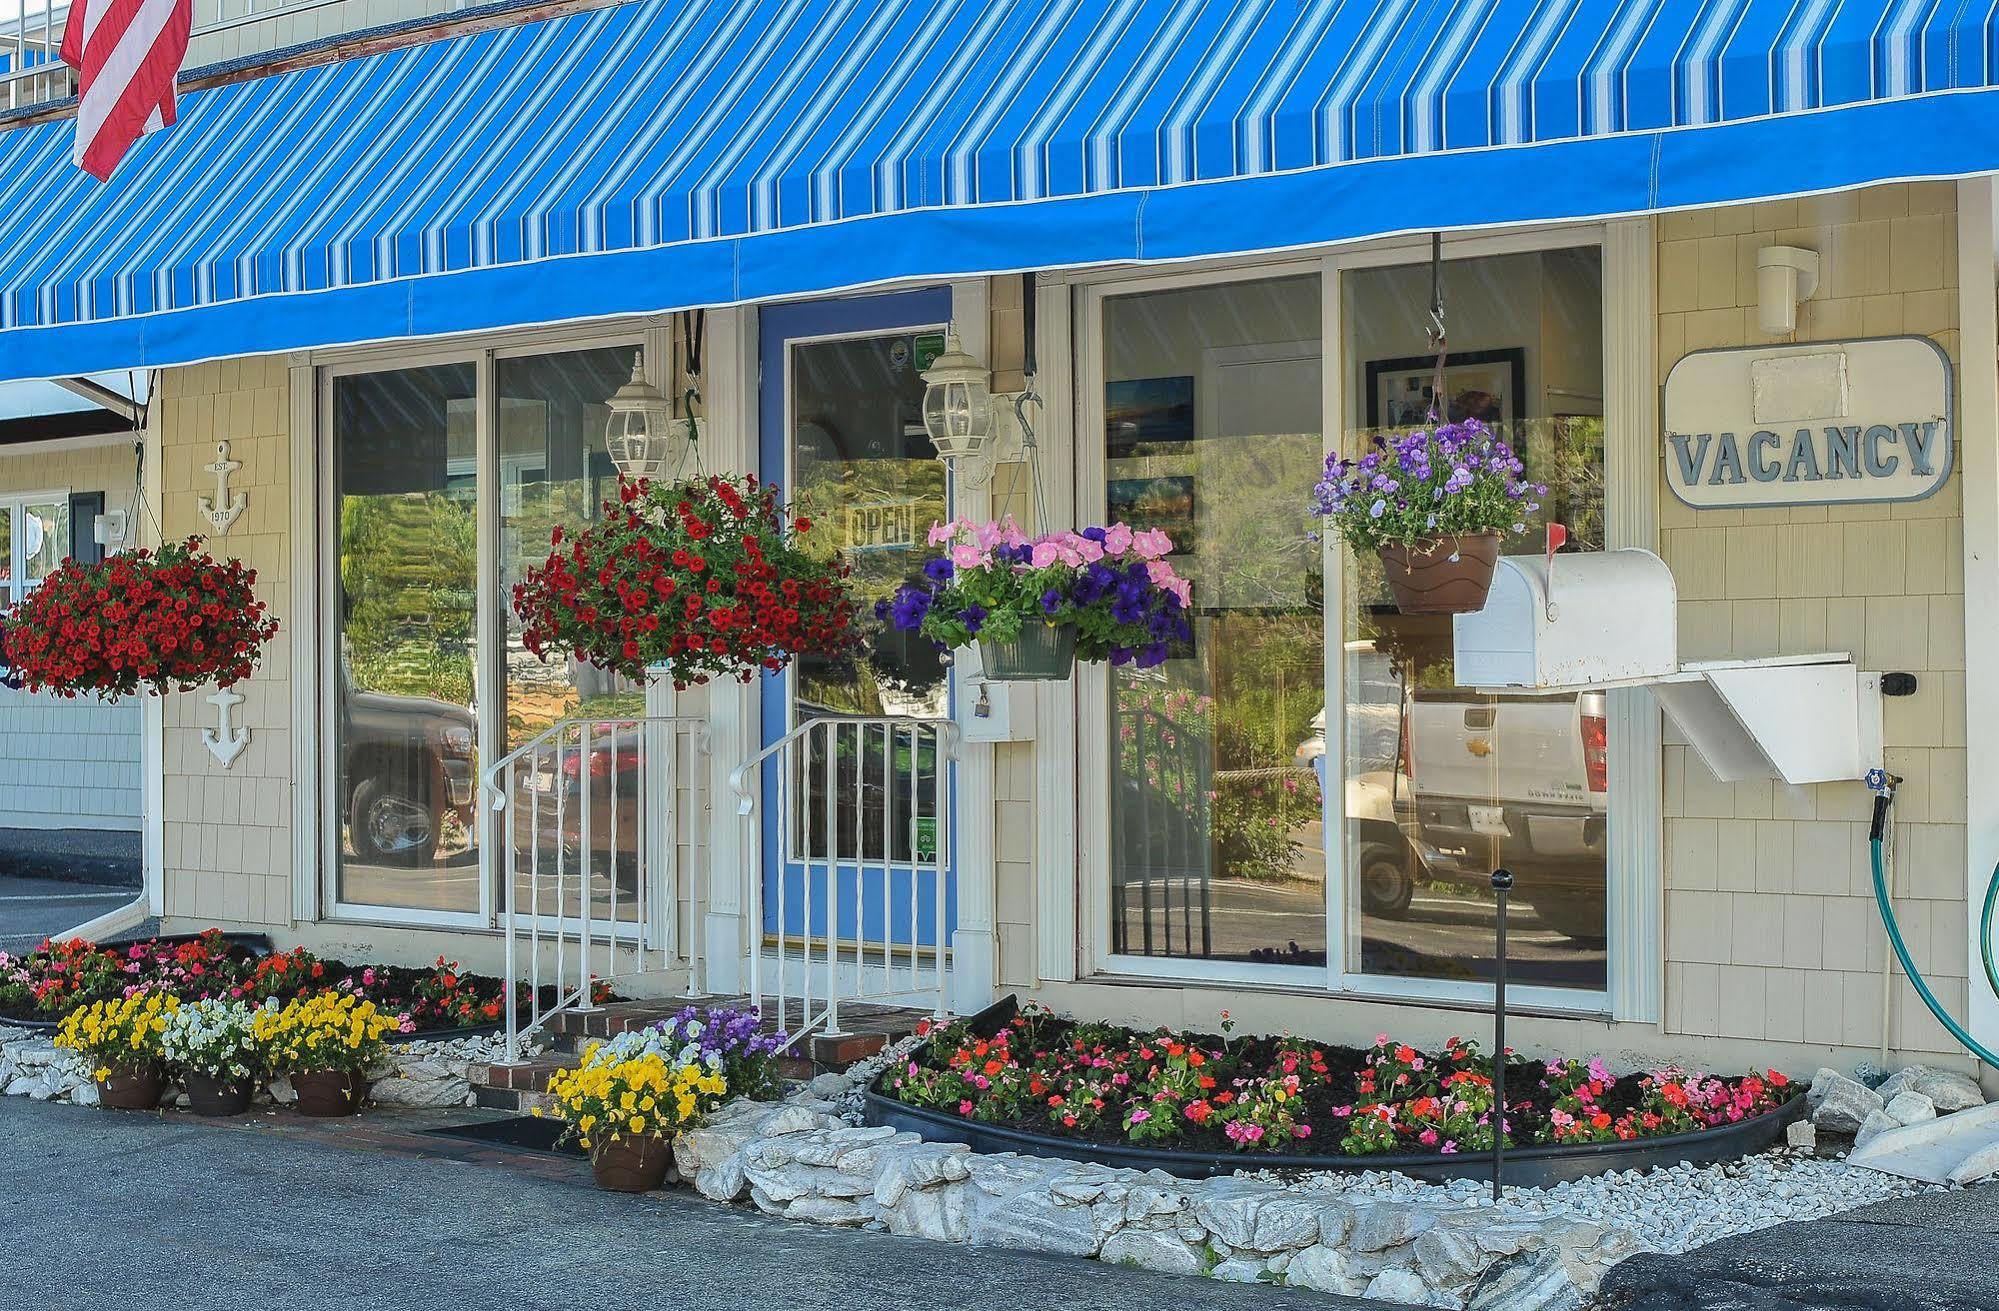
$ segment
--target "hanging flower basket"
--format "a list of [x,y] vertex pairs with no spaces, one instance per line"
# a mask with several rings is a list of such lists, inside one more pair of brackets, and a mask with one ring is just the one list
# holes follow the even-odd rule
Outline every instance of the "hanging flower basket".
[[1466,613],[1482,609],[1491,585],[1501,540],[1497,531],[1485,531],[1447,538],[1422,546],[1391,544],[1382,546],[1378,552],[1389,588],[1399,612],[1412,615]]
[[90,693],[107,699],[142,692],[190,691],[210,682],[224,688],[250,676],[279,625],[252,591],[258,574],[237,560],[218,560],[202,551],[198,537],[185,542],[115,555],[95,564],[66,559],[7,617],[0,643],[13,677],[29,690],[71,698]]
[[1013,639],[982,639],[978,642],[982,667],[986,677],[998,681],[1060,681],[1070,677],[1076,660],[1076,633],[1073,627],[1028,622]]
[[1314,493],[1313,512],[1357,554],[1378,554],[1398,610],[1406,614],[1452,614],[1479,611],[1486,601],[1502,536],[1526,531],[1525,519],[1539,510],[1546,486],[1523,481],[1524,466],[1509,446],[1476,419],[1413,431],[1391,440],[1376,436],[1370,449],[1356,461],[1330,455]]
[[877,605],[877,614],[901,630],[921,632],[941,649],[959,649],[978,642],[987,677],[998,681],[1066,679],[1075,660],[1153,667],[1166,661],[1174,643],[1191,639],[1190,586],[1166,561],[1174,546],[1164,531],[1138,531],[1123,523],[1028,538],[1009,517],[997,522],[954,521],[932,527],[928,542],[945,553],[924,565],[924,582],[908,584]]
[[712,476],[667,483],[621,482],[618,499],[605,502],[601,521],[573,537],[556,528],[547,561],[527,570],[512,596],[527,648],[538,656],[567,655],[640,682],[657,667],[683,688],[723,675],[748,681],[760,672],[781,670],[800,655],[838,655],[854,642],[846,565],[815,555],[803,543],[813,524],[781,504],[775,487],[746,476]]

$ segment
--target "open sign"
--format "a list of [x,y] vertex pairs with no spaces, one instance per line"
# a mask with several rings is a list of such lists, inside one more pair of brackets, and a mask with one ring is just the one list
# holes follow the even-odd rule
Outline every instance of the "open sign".
[[857,504],[845,507],[845,546],[848,551],[910,550],[917,544],[920,500],[906,500],[890,502]]

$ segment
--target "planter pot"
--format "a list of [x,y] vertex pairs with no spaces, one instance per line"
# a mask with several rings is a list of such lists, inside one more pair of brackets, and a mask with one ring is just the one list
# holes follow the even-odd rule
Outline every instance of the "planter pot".
[[315,1071],[292,1074],[289,1079],[296,1094],[296,1108],[301,1114],[318,1117],[339,1117],[357,1114],[370,1086],[366,1076],[358,1072],[340,1071]]
[[255,1086],[252,1080],[233,1080],[190,1071],[183,1077],[190,1108],[196,1115],[221,1117],[243,1114],[250,1106]]
[[978,642],[984,676],[993,681],[1060,681],[1068,678],[1074,670],[1076,637],[1073,627],[1030,622],[1024,626],[1019,636],[1011,641],[991,641],[981,638]]
[[648,1134],[598,1142],[591,1150],[590,1158],[594,1177],[599,1187],[611,1191],[638,1193],[656,1190],[662,1186],[672,1157],[670,1142],[663,1137]]
[[155,1061],[137,1065],[109,1067],[107,1074],[95,1080],[101,1106],[106,1108],[150,1110],[156,1108],[160,1100],[164,1084],[161,1068]]
[[1490,531],[1446,538],[1425,548],[1394,545],[1380,547],[1379,554],[1397,609],[1404,614],[1456,614],[1482,610],[1489,590],[1500,545],[1499,534]]

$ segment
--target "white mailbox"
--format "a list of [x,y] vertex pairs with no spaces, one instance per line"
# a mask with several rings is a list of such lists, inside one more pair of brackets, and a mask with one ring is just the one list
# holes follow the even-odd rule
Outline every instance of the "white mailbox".
[[1670,570],[1657,555],[1637,548],[1599,552],[1499,558],[1489,596],[1482,610],[1455,616],[1455,682],[1464,687],[1546,689],[1649,681],[1678,671],[1676,586]]

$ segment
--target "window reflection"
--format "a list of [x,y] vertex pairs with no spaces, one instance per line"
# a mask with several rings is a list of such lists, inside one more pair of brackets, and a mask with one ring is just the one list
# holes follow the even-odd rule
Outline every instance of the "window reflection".
[[[1510,975],[1518,982],[1595,990],[1604,987],[1608,723],[1603,693],[1494,697],[1456,687],[1452,666],[1452,625],[1448,616],[1407,616],[1394,610],[1377,561],[1345,553],[1346,783],[1349,967],[1370,974],[1458,981],[1490,978],[1496,911],[1488,876],[1501,863],[1517,875],[1509,924]],[[1589,248],[1451,261],[1444,267],[1451,347],[1446,403],[1453,418],[1477,416],[1502,433],[1522,456],[1528,479],[1549,485],[1542,512],[1506,550],[1533,552],[1548,521],[1567,525],[1573,550],[1603,547],[1602,292],[1599,252]],[[1423,323],[1431,273],[1426,264],[1350,271],[1343,278],[1350,408],[1344,450],[1356,455],[1376,436],[1418,426],[1434,401]]]
[[1194,584],[1194,639],[1155,670],[1111,670],[1111,948],[1116,953],[1323,967],[1327,951],[1325,861],[1314,732],[1323,703],[1324,648],[1319,551],[1308,543],[1303,495],[1321,464],[1320,304],[1317,278],[1291,277],[1117,297],[1105,306],[1107,517],[1167,531],[1179,548],[1172,562]]
[[333,385],[333,467],[338,587],[337,788],[339,897],[348,903],[471,912],[481,904],[473,807],[476,784],[476,676],[477,495],[473,366],[457,364],[338,378]]
[[[509,854],[516,872],[516,905],[548,914],[578,915],[587,890],[594,919],[631,923],[638,919],[642,806],[670,794],[661,735],[646,739],[644,689],[568,655],[540,658],[524,649],[519,615],[505,604],[502,709],[506,750],[523,746],[566,718],[583,719],[516,773]],[[604,446],[608,398],[631,377],[635,346],[500,358],[495,364],[499,517],[500,597],[509,597],[524,570],[548,558],[553,529],[581,530],[600,518],[602,502],[615,497],[619,478]]]

